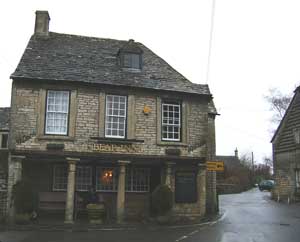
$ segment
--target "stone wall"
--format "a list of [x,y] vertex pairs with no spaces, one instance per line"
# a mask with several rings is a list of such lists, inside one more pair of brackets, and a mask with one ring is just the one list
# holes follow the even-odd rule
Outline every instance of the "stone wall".
[[[208,214],[212,214],[217,212],[218,210],[217,186],[216,177],[216,172],[214,171],[207,171],[207,179],[206,188],[207,192],[206,203],[206,213]],[[208,152],[207,159],[212,161],[215,159],[216,155],[216,151],[215,130],[215,116],[210,114],[208,118],[208,140],[207,144],[208,148]]]
[[[181,150],[177,156],[195,158],[201,160],[213,159],[215,155],[215,138],[214,115],[208,114],[207,99],[198,96],[194,97],[190,95],[174,94],[156,91],[135,90],[123,88],[119,93],[114,89],[82,86],[78,84],[72,86],[69,82],[67,87],[62,82],[59,86],[46,83],[37,83],[29,81],[25,83],[14,81],[12,91],[12,108],[11,113],[12,117],[11,148],[13,152],[33,152],[57,154],[72,153],[76,156],[89,153],[97,154],[108,153],[166,157],[166,150],[171,149]],[[97,144],[93,137],[104,138],[105,114],[105,97],[107,93],[127,96],[128,103],[127,128],[127,138],[139,141],[131,145],[118,145]],[[57,89],[70,90],[69,136],[44,135],[46,89]],[[184,216],[195,217],[203,216],[209,207],[209,211],[215,211],[216,205],[216,180],[215,173],[206,173],[205,166],[197,169],[197,202],[186,204],[175,204],[174,209],[175,214]],[[161,140],[161,104],[163,99],[170,100],[178,100],[182,102],[182,132],[181,142],[167,142]],[[128,194],[126,211],[129,215],[142,216],[149,205],[149,198],[147,194],[142,195],[134,194]],[[53,151],[46,147],[50,144],[63,144],[63,150]],[[173,190],[175,190],[175,172],[171,181]],[[50,184],[44,183],[40,185],[48,190]],[[176,167],[174,171],[182,168]],[[145,107],[149,112],[145,113]],[[12,181],[17,179],[11,177]],[[60,162],[65,160],[55,160]],[[84,155],[82,161],[84,162]]]
[[[51,88],[56,88],[48,85],[41,89],[37,86],[22,83],[14,82],[13,87],[12,118],[12,149],[23,150],[46,151],[49,143],[64,143],[64,151],[77,152],[99,152],[93,145],[96,142],[89,138],[103,136],[104,122],[103,116],[105,107],[101,101],[101,93],[110,93],[110,90],[74,87],[67,86],[72,92],[70,110],[74,110],[70,115],[69,127],[71,135],[68,137],[44,135],[43,131],[45,111],[45,90]],[[207,111],[207,101],[204,99],[197,99],[185,96],[177,98],[183,101],[182,110],[182,114],[187,114],[183,119],[182,142],[169,142],[157,141],[160,134],[160,125],[157,121],[161,114],[157,107],[160,107],[160,102],[164,98],[164,94],[155,93],[151,95],[141,91],[130,91],[126,92],[123,90],[124,95],[128,95],[128,100],[133,96],[133,103],[127,104],[134,108],[131,113],[128,113],[128,118],[132,121],[127,124],[128,136],[132,136],[145,142],[134,144],[134,149],[120,150],[116,147],[112,148],[115,153],[128,153],[148,155],[165,155],[166,149],[174,147],[180,149],[180,155],[188,157],[206,157],[207,151],[208,118]],[[150,108],[150,112],[147,114],[143,113],[144,107]],[[105,152],[101,147],[100,152]],[[112,153],[111,148],[107,152]]]
[[8,167],[7,166],[8,160],[8,156],[7,152],[0,151],[0,224],[1,222],[1,218],[3,218],[4,217],[6,213],[7,201],[7,171]]
[[[193,203],[174,203],[173,211],[174,215],[178,218],[183,217],[187,218],[190,220],[197,219],[204,216],[206,212],[206,172],[205,167],[198,167],[197,170],[196,184],[197,192],[196,190],[197,196],[197,201]],[[178,167],[174,170],[174,174],[177,171],[186,171],[189,169],[182,167]],[[171,182],[172,188],[172,190],[175,191],[175,175],[173,175],[172,184]]]
[[276,200],[283,200],[287,201],[287,200],[291,201],[295,200],[295,187],[296,189],[295,182],[296,178],[295,177],[295,170],[296,168],[300,169],[300,162],[298,165],[297,162],[299,159],[299,150],[292,150],[287,152],[275,153],[274,156],[274,163],[276,163],[276,169],[274,174],[275,186],[272,192],[272,197]]

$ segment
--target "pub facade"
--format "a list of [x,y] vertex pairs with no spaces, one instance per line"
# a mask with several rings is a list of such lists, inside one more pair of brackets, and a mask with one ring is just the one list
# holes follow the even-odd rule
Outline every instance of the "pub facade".
[[151,206],[150,193],[160,184],[167,184],[174,193],[173,216],[180,217],[198,218],[215,209],[215,173],[206,171],[206,161],[215,157],[215,139],[214,120],[216,112],[208,86],[191,83],[163,60],[142,44],[133,40],[125,41],[79,36],[49,32],[49,15],[47,11],[36,11],[35,30],[15,71],[11,76],[13,80],[12,89],[10,148],[8,183],[8,201],[9,215],[13,217],[12,201],[12,186],[20,179],[30,180],[39,198],[39,210],[55,211],[63,209],[65,223],[73,223],[77,216],[78,209],[77,202],[81,194],[92,189],[106,205],[109,216],[119,222],[132,218],[144,218],[150,216]]

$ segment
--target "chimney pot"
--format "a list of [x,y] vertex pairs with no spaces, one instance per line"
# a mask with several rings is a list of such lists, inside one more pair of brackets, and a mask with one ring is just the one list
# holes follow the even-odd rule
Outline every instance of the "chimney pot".
[[35,25],[35,29],[34,34],[37,35],[44,36],[48,36],[49,34],[49,27],[50,17],[48,11],[43,11],[37,10],[35,14],[36,14]]

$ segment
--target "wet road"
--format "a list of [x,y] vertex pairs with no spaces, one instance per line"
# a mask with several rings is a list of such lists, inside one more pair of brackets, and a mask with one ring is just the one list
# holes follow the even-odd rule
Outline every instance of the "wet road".
[[46,232],[41,231],[23,232],[0,232],[0,242],[72,242],[82,241],[87,242],[92,241],[115,242],[131,242],[135,241],[152,242],[194,242],[198,241],[209,242],[300,242],[300,204],[287,205],[287,204],[279,204],[270,200],[268,192],[261,192],[256,189],[254,189],[244,193],[232,195],[224,195],[220,197],[220,203],[222,211],[226,213],[218,223],[207,226],[179,227],[175,228],[143,228],[127,230],[113,231],[66,232]]
[[279,203],[270,200],[270,193],[266,192],[260,192],[257,188],[244,193],[233,195],[224,195],[220,197],[221,208],[225,210],[225,216],[223,220],[213,226],[210,226],[184,240],[187,242],[195,241],[220,242],[300,242],[300,204],[295,204],[291,205]]

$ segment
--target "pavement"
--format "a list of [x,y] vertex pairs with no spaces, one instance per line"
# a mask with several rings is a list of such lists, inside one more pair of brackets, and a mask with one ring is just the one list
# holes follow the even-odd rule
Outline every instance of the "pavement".
[[77,229],[64,228],[60,230],[52,227],[48,228],[32,229],[22,229],[22,228],[0,232],[0,242],[38,242],[42,241],[47,242],[73,242],[82,241],[87,242],[91,241],[116,242],[121,241],[166,242],[170,241],[177,242],[181,241],[192,242],[200,241],[211,242],[233,242],[237,241],[242,242],[266,242],[270,241],[275,242],[300,242],[300,204],[294,204],[276,203],[270,199],[270,192],[261,192],[257,189],[254,189],[240,194],[226,195],[220,196],[220,205],[223,216],[216,218],[211,221],[206,221],[201,223],[193,224],[170,226],[136,225],[113,227],[93,227]]

